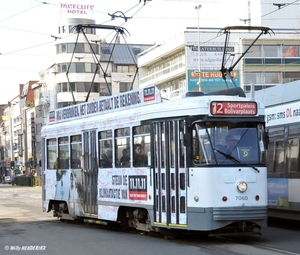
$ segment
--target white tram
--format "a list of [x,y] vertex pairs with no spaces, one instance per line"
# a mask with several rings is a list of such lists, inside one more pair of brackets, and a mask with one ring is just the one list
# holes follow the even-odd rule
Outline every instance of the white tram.
[[[238,88],[226,90],[227,95],[204,94],[200,92],[188,92],[181,98],[163,102],[159,90],[154,86],[63,108],[50,112],[47,125],[42,128],[43,146],[43,210],[47,212],[52,210],[54,216],[63,219],[76,219],[103,224],[118,223],[124,227],[131,227],[143,231],[177,230],[204,231],[211,234],[250,233],[260,233],[260,227],[267,224],[267,177],[265,161],[265,136],[264,107],[260,102],[253,99],[246,98]],[[233,138],[233,146],[230,151],[226,151],[226,136]],[[135,151],[136,143],[142,149],[142,155],[137,155]],[[127,158],[127,163],[122,157]]]
[[257,91],[254,95],[261,100],[265,106],[266,118],[266,129],[268,133],[267,161],[268,183],[268,216],[271,217],[296,220],[300,220],[300,163],[299,159],[300,147],[299,132],[300,134],[300,97],[298,92],[300,83],[299,81],[292,82]]

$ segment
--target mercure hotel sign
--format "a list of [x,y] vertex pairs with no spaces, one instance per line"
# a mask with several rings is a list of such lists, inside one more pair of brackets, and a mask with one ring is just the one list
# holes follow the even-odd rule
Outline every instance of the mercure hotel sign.
[[78,4],[60,3],[61,10],[64,10],[66,13],[71,14],[88,14],[88,12],[92,12],[93,11],[95,6],[94,5]]

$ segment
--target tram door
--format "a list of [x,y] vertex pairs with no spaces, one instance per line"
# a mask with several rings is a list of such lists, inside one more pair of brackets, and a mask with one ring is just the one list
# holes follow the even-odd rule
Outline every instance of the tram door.
[[183,143],[184,131],[184,121],[180,120],[176,120],[172,121],[166,121],[158,122],[153,124],[154,140],[154,187],[155,195],[154,199],[155,211],[155,224],[160,225],[166,225],[170,226],[181,225],[185,227],[187,223],[186,208],[187,196],[186,187],[187,178],[186,176],[187,172],[185,166],[185,151]]
[[83,156],[84,186],[84,191],[85,195],[84,204],[84,211],[86,215],[98,215],[97,198],[97,186],[98,170],[96,146],[97,139],[96,136],[96,130],[91,131],[85,131],[83,134]]

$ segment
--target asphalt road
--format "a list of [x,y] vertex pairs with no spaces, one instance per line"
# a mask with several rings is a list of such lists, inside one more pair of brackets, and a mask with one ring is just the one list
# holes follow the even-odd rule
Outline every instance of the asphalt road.
[[136,232],[125,232],[117,229],[108,229],[97,225],[93,225],[74,223],[66,223],[52,217],[52,213],[48,213],[42,212],[41,187],[22,187],[0,184],[0,255],[20,254],[29,255],[35,254],[52,255],[75,255],[79,254],[90,255],[100,254],[101,255],[162,255],[241,255],[281,255],[286,254],[291,255],[300,254],[300,227],[298,223],[273,222],[272,225],[262,229],[263,236],[238,237],[230,238],[210,238],[202,236],[191,236],[187,235],[173,240],[166,240],[162,236],[156,235],[143,234]]

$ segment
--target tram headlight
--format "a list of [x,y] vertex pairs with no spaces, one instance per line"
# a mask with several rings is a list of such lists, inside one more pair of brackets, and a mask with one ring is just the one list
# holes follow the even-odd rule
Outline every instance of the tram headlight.
[[247,189],[247,183],[243,181],[241,181],[237,183],[237,189],[241,192],[245,192]]

